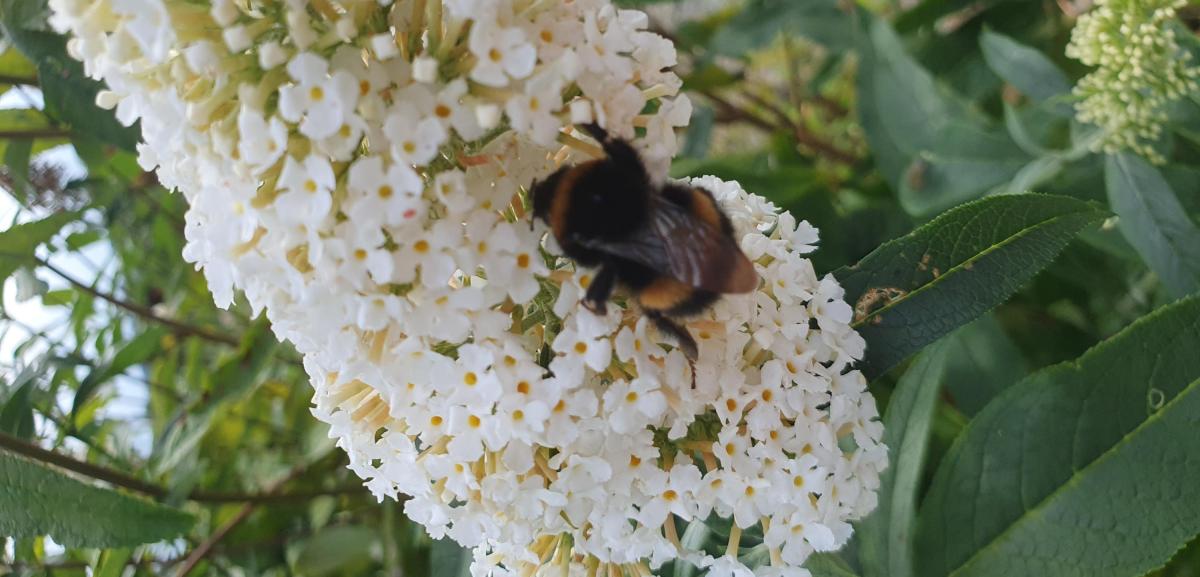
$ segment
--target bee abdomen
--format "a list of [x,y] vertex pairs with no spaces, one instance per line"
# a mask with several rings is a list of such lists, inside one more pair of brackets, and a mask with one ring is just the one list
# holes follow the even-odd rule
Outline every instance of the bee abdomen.
[[699,313],[716,301],[720,297],[717,293],[697,289],[670,277],[658,277],[637,293],[637,299],[642,308],[663,313],[669,316],[687,316]]

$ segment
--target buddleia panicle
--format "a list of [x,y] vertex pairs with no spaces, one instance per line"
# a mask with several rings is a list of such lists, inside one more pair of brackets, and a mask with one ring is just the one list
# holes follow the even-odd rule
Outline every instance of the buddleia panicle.
[[1095,146],[1096,150],[1111,153],[1127,149],[1161,165],[1165,160],[1155,148],[1166,124],[1169,104],[1185,96],[1200,91],[1200,68],[1189,53],[1180,47],[1172,23],[1176,17],[1176,10],[1186,4],[1186,0],[1098,0],[1094,9],[1080,18],[1074,29],[1065,54],[1095,69],[1077,84],[1073,93],[1080,99],[1076,107],[1079,120],[1099,126],[1103,131]]
[[747,575],[735,541],[718,557],[682,545],[675,524],[725,516],[741,529],[760,527],[773,562],[758,574],[805,576],[802,565],[811,552],[837,549],[850,538],[852,521],[872,511],[886,457],[876,405],[854,363],[865,353],[841,288],[831,275],[819,276],[806,256],[817,245],[817,230],[738,186],[709,177],[690,182],[710,189],[732,219],[738,239],[765,282],[755,294],[731,296],[689,325],[701,348],[695,371],[641,315],[615,302],[602,318],[578,306],[593,273],[574,269],[525,211],[531,182],[598,150],[573,125],[594,122],[632,142],[661,179],[676,149],[675,129],[687,124],[692,108],[671,68],[677,59],[671,42],[649,31],[643,12],[617,9],[607,0],[51,0],[55,26],[73,36],[68,47],[108,88],[98,99],[126,123],[141,122],[140,163],[188,199],[185,258],[202,270],[218,305],[228,306],[240,290],[256,313],[265,310],[277,335],[296,344],[314,389],[313,412],[349,457],[350,467],[379,499],[409,496],[403,510],[436,537],[447,536],[475,551],[474,575],[645,575],[669,560],[684,559],[719,575]]

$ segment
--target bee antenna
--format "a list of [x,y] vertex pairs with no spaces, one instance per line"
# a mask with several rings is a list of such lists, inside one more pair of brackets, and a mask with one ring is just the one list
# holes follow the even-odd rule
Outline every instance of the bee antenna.
[[592,122],[581,126],[582,128],[603,145],[610,139],[606,130],[602,128],[597,122]]

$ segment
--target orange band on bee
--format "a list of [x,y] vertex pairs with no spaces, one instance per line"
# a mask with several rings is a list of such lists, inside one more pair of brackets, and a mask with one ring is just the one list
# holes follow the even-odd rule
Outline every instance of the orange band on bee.
[[637,300],[642,307],[649,310],[662,311],[668,311],[685,302],[695,292],[692,287],[670,277],[662,276],[657,278],[637,294]]
[[569,209],[571,192],[580,178],[596,166],[598,161],[591,161],[576,166],[565,173],[560,180],[551,201],[549,223],[560,245],[565,243],[566,218]]
[[693,214],[700,220],[712,226],[717,230],[721,230],[721,220],[719,210],[715,203],[715,199],[704,190],[697,188],[691,188],[691,192],[693,199],[691,206]]

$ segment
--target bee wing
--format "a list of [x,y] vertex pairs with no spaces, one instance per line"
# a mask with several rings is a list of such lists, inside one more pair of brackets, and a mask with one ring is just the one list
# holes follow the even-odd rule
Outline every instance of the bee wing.
[[719,293],[741,293],[753,291],[758,287],[758,276],[752,264],[732,238],[705,222],[693,216],[687,209],[661,198],[655,203],[652,221],[640,232],[618,241],[591,239],[580,242],[590,248],[628,259],[670,276],[693,287]]

